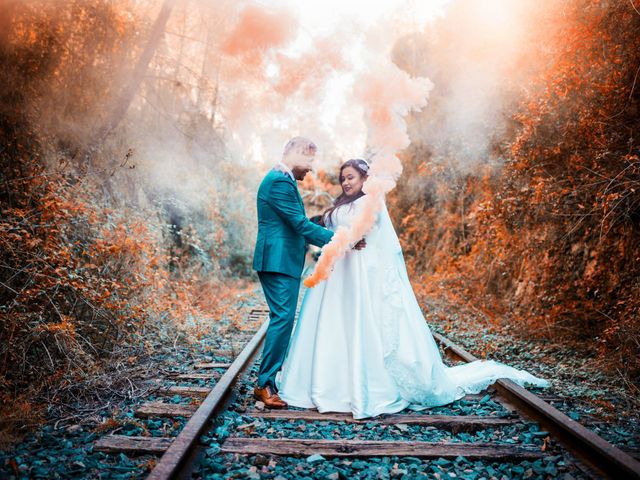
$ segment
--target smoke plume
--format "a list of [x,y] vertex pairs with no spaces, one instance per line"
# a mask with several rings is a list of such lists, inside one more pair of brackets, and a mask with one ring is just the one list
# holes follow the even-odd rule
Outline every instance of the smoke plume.
[[389,61],[375,70],[363,73],[360,78],[355,92],[357,100],[364,106],[365,121],[368,128],[368,143],[372,153],[372,166],[363,188],[366,195],[363,200],[363,208],[359,212],[349,229],[342,227],[338,228],[331,242],[323,247],[322,252],[314,271],[303,283],[308,287],[312,287],[328,277],[333,265],[350,247],[369,232],[384,204],[384,196],[395,187],[396,181],[402,172],[402,165],[396,154],[410,144],[404,117],[412,110],[418,110],[426,105],[427,96],[433,85],[429,80],[422,78],[412,78]]

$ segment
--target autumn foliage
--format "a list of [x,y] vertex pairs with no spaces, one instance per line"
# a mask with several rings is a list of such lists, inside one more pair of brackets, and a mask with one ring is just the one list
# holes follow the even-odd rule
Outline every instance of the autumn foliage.
[[[423,293],[445,295],[483,310],[492,319],[505,316],[527,334],[541,335],[557,341],[585,342],[598,348],[605,366],[623,373],[625,377],[637,380],[640,369],[640,137],[640,13],[631,2],[568,1],[539,19],[545,33],[530,49],[538,69],[520,89],[506,131],[492,142],[492,161],[486,161],[470,172],[451,169],[449,164],[434,160],[428,145],[415,145],[406,153],[404,178],[394,199],[396,214],[416,288]],[[532,68],[530,61],[521,63],[522,67]]]
[[[71,385],[93,376],[130,344],[145,345],[145,335],[161,329],[174,330],[195,326],[206,334],[206,324],[222,316],[221,300],[238,286],[236,279],[248,273],[248,260],[234,249],[234,228],[246,220],[220,211],[226,198],[217,192],[203,192],[211,201],[195,207],[135,173],[135,154],[128,146],[126,123],[104,143],[92,144],[128,72],[143,47],[149,25],[123,2],[71,1],[59,2],[0,2],[0,242],[0,432],[38,419],[46,400],[59,401],[48,392],[61,385]],[[132,108],[137,120],[136,131],[145,131],[145,112]],[[177,91],[156,86],[158,94],[169,100]],[[242,194],[242,187],[228,180],[229,188]],[[217,166],[222,177],[227,166],[221,161]]]

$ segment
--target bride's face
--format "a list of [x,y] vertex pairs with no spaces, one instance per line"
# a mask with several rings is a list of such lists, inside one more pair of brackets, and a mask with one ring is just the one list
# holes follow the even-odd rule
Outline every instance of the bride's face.
[[348,166],[343,169],[341,173],[340,180],[341,184],[344,194],[348,196],[352,196],[357,194],[361,192],[365,179],[365,177],[358,172],[354,167]]

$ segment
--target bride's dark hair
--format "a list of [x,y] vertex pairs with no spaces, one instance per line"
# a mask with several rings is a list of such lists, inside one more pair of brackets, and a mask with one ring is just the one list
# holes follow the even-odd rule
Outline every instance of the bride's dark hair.
[[[344,192],[335,199],[334,205],[324,212],[321,217],[321,224],[326,227],[331,216],[335,209],[341,206],[352,202],[365,195],[365,194],[362,190],[356,194],[348,197]],[[366,177],[368,176],[369,165],[364,159],[351,159],[346,161],[341,165],[339,173],[339,180],[342,176],[342,173],[345,168],[350,167],[354,168],[361,176]]]

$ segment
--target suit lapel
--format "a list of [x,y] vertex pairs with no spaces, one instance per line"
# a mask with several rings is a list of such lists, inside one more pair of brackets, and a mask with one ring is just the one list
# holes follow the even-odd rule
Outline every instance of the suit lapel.
[[297,183],[294,179],[291,178],[288,173],[284,172],[280,169],[274,168],[274,170],[282,174],[286,177],[288,181],[292,183],[295,189],[296,194],[299,202],[303,210],[305,212],[303,200],[300,194]]
[[291,178],[288,174],[285,174],[288,179],[291,183],[293,183],[298,200],[304,211],[304,205],[303,200],[300,194],[298,187],[297,182]]

